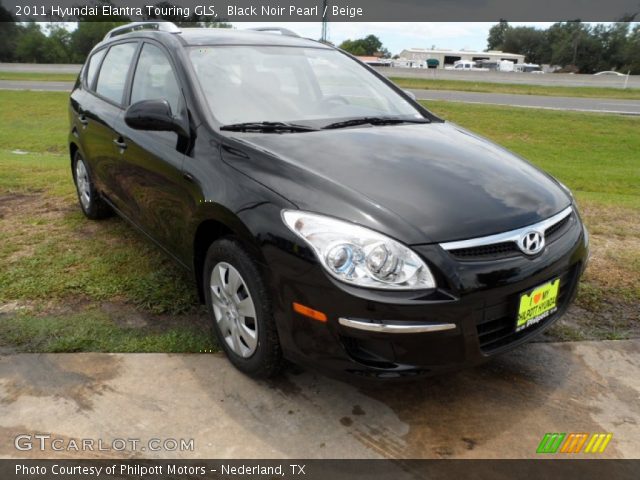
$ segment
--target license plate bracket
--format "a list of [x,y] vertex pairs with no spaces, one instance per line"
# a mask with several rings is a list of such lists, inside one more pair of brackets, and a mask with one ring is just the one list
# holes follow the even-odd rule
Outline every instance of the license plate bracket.
[[534,325],[546,318],[557,310],[557,303],[560,284],[560,278],[555,278],[521,294],[519,301],[519,305],[515,331],[518,332]]

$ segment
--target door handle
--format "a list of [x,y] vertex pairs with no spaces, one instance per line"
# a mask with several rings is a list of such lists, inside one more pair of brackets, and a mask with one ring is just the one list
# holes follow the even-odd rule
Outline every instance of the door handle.
[[87,126],[89,122],[85,115],[83,114],[82,114],[78,117],[78,120],[83,126]]
[[113,143],[117,146],[122,150],[124,150],[127,148],[127,144],[122,137],[120,137],[118,138],[113,140]]

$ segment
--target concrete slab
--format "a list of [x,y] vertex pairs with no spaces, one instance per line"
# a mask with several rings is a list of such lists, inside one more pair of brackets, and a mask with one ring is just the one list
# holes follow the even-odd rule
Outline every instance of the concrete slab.
[[[23,354],[0,356],[0,458],[98,458],[102,457],[205,458],[535,458],[537,446],[545,432],[612,432],[614,437],[602,458],[640,458],[640,340],[527,345],[478,368],[411,384],[383,384],[371,386],[344,383],[312,372],[292,372],[273,382],[256,382],[235,371],[220,354],[169,355],[165,354]],[[153,439],[194,439],[193,451],[157,451],[141,450]],[[72,439],[102,439],[104,448],[114,447],[113,439],[126,439],[125,451],[77,451],[70,447]],[[40,450],[34,435],[45,433],[58,440],[64,451]],[[17,451],[13,440],[20,434],[32,435],[33,450]],[[137,449],[131,448],[130,439],[140,439]]]

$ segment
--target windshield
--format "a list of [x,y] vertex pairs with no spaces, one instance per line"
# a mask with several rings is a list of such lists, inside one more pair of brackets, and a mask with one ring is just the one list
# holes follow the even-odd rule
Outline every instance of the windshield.
[[271,46],[217,46],[191,48],[190,58],[213,116],[224,125],[252,122],[277,122],[334,121],[338,119],[362,117],[397,117],[422,118],[421,114],[405,100],[359,64],[340,52],[329,49]]

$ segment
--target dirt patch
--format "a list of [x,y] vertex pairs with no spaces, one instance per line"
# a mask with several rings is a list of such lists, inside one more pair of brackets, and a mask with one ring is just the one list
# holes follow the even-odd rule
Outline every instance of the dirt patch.
[[13,209],[22,204],[26,204],[31,203],[34,197],[37,197],[37,195],[22,194],[17,193],[11,194],[0,195],[0,218],[2,218],[13,210]]
[[29,194],[19,193],[0,195],[0,218],[23,218],[26,216],[44,216],[48,218],[54,218],[71,211],[75,209],[72,201],[68,198],[48,196],[40,192],[34,192]]
[[133,306],[120,301],[109,301],[100,303],[100,310],[108,315],[111,320],[117,325],[124,328],[136,328],[145,329],[156,332],[169,331],[178,328],[187,326],[192,327],[205,332],[209,332],[209,319],[205,308],[198,308],[195,313],[178,315],[160,314],[155,314],[139,310]]
[[9,263],[33,256],[43,237],[50,238],[58,238],[62,241],[70,235],[69,228],[63,221],[69,214],[77,210],[72,201],[61,197],[53,197],[40,193],[31,193],[29,194],[9,194],[0,196],[0,228],[9,235],[5,241],[9,248],[4,260]]
[[612,340],[617,339],[640,338],[640,305],[612,299],[602,301],[597,311],[590,310],[575,304],[571,306],[562,318],[538,340],[543,342],[550,341],[554,342],[563,341],[599,340],[605,339]]
[[640,217],[637,211],[629,208],[619,207],[605,207],[586,204],[583,210],[583,215],[591,235],[591,254],[589,264],[583,280],[615,294],[615,290],[620,290],[640,296]]

